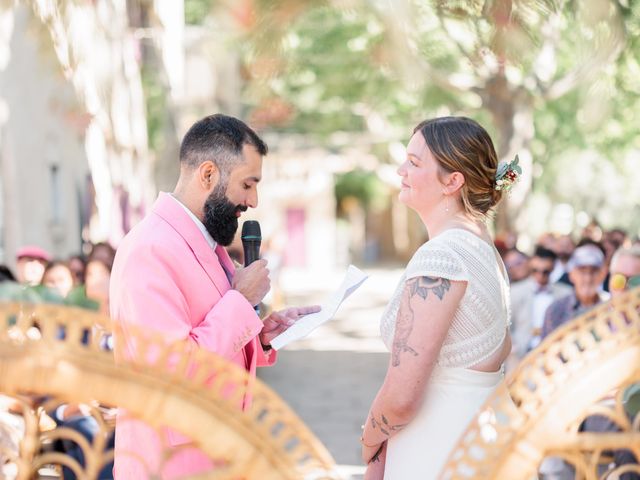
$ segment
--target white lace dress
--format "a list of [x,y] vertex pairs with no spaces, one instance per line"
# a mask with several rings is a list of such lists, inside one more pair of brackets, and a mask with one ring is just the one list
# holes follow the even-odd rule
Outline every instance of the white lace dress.
[[[455,315],[439,355],[436,366],[427,385],[424,403],[416,416],[407,427],[389,440],[384,480],[436,479],[458,439],[485,400],[503,378],[502,372],[484,373],[468,368],[488,358],[500,348],[505,338],[509,321],[509,285],[504,273],[504,268],[494,248],[471,232],[460,229],[448,229],[430,240],[418,249],[409,263],[382,318],[381,333],[387,348],[391,350],[395,329],[395,324],[405,283],[408,279],[423,276],[446,278],[450,280],[467,282],[467,288]],[[422,321],[430,321],[426,316]]]

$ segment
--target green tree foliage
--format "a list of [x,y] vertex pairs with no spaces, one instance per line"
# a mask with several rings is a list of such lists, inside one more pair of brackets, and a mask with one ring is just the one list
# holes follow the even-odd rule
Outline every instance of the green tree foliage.
[[214,0],[184,0],[184,7],[185,23],[188,25],[198,25],[202,24],[211,11],[214,5]]
[[336,176],[334,189],[338,207],[339,207],[345,198],[352,197],[357,199],[365,209],[372,205],[380,204],[380,201],[387,197],[387,189],[374,172],[356,169],[349,172],[342,174]]
[[[522,188],[511,197],[511,215],[503,216],[502,228],[509,228],[531,187],[542,190],[555,188],[555,160],[567,151],[591,149],[614,161],[639,143],[633,119],[639,103],[638,47],[640,11],[639,3],[609,0],[564,1],[560,0],[427,1],[401,0],[392,3],[374,0],[328,3],[290,0],[286,2],[254,2],[259,11],[248,35],[254,40],[246,55],[250,79],[248,93],[258,109],[262,100],[278,99],[290,106],[287,121],[272,125],[278,129],[328,135],[334,131],[369,132],[373,142],[406,141],[411,127],[423,117],[452,113],[472,116],[488,127],[496,142],[500,157],[506,160],[520,153],[527,174]],[[273,68],[251,68],[266,63]],[[286,25],[279,24],[278,18],[286,18]]]

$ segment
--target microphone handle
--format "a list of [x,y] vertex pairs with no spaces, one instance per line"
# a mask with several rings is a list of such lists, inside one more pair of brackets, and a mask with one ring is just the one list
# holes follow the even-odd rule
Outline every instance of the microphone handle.
[[245,267],[249,265],[255,261],[259,259],[259,254],[260,244],[256,242],[245,242],[244,247],[244,263]]
[[[244,254],[244,261],[245,267],[249,265],[255,261],[259,259],[260,242],[243,240]],[[255,309],[257,315],[260,316],[260,308],[259,304],[254,306],[254,311]]]

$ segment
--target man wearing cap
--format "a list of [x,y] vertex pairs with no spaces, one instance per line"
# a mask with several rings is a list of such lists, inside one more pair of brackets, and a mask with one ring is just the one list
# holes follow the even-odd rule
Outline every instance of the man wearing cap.
[[48,252],[41,248],[36,246],[24,246],[18,250],[16,255],[17,265],[16,264],[17,279],[19,283],[34,286],[40,284],[47,263],[51,260],[51,256]]
[[600,303],[608,300],[609,295],[600,288],[607,273],[605,265],[605,257],[603,249],[597,243],[587,243],[575,249],[567,265],[570,280],[574,286],[573,293],[552,303],[546,311],[541,337],[545,337],[561,325],[587,311]]

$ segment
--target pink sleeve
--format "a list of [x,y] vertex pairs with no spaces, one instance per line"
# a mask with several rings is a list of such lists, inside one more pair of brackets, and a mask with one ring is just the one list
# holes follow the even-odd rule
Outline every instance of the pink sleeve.
[[271,366],[275,364],[277,359],[277,351],[274,349],[269,350],[268,352],[264,352],[258,341],[257,365],[258,367]]
[[234,290],[229,290],[213,305],[211,309],[197,325],[192,326],[190,308],[184,292],[180,289],[197,288],[197,286],[179,285],[176,268],[181,268],[173,258],[158,248],[144,248],[132,253],[120,277],[121,283],[112,297],[116,301],[112,313],[116,319],[127,324],[133,324],[141,328],[156,330],[162,333],[167,342],[187,340],[193,345],[229,358],[244,348],[246,344],[258,335],[263,325],[250,304],[240,293]]

